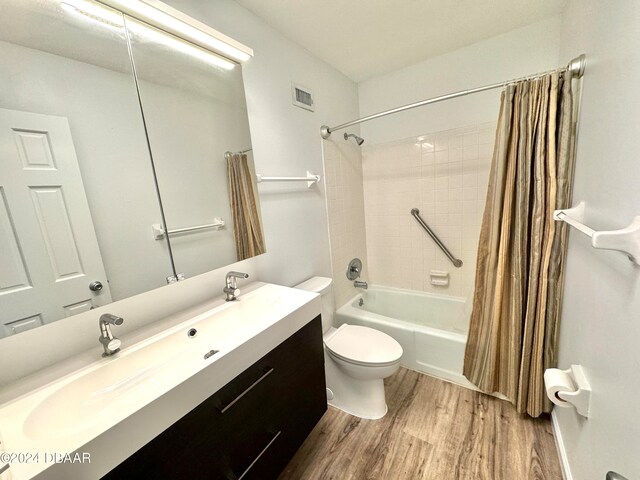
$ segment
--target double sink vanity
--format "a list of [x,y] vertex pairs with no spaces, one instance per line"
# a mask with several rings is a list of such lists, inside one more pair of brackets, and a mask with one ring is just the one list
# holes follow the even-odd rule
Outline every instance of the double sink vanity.
[[[0,478],[16,480],[32,478],[62,479],[109,478],[215,478],[228,479],[276,477],[326,410],[326,400],[319,296],[313,293],[254,281],[232,302],[221,296],[168,318],[172,326],[160,332],[149,326],[122,337],[121,351],[101,357],[96,347],[95,362],[56,378],[53,368],[36,373],[40,386],[24,392],[23,381],[3,391],[0,406],[0,436],[5,452],[40,455],[39,462],[12,462]],[[71,454],[72,458],[90,457],[90,462],[58,463],[43,460],[46,453]],[[33,386],[34,378],[24,379]],[[12,389],[19,394],[11,399]]]

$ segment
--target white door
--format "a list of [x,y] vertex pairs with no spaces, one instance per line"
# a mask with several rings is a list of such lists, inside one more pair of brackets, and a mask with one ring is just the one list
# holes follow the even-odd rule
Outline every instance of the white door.
[[[69,316],[111,302],[111,297],[68,123],[66,118],[4,109],[0,109],[0,338]],[[102,282],[103,289],[94,293],[88,286],[94,281]]]

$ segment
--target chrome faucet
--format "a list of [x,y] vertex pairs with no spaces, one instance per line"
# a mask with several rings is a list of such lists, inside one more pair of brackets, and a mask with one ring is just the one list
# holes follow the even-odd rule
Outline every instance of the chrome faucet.
[[120,351],[121,342],[118,338],[114,337],[111,331],[111,325],[122,325],[125,320],[121,317],[107,313],[100,316],[99,323],[101,335],[99,339],[100,342],[103,346],[105,352],[101,355],[104,357],[110,356]]
[[354,287],[357,288],[368,289],[368,283],[365,281],[361,281],[358,280],[354,281]]
[[223,291],[226,295],[226,301],[235,301],[240,293],[240,290],[237,288],[236,281],[237,278],[241,278],[245,279],[249,277],[248,273],[244,273],[235,271],[231,271],[227,273],[225,280],[226,285]]

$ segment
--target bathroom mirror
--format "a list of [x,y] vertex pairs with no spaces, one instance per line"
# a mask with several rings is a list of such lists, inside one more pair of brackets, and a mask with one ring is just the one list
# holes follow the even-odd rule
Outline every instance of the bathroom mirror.
[[0,338],[13,334],[165,285],[167,276],[174,276],[167,241],[153,239],[151,225],[163,221],[124,31],[124,19],[119,12],[93,4],[100,12],[80,12],[69,2],[30,0],[2,0],[0,7],[0,207]]
[[127,17],[127,25],[147,130],[168,232],[158,228],[156,236],[161,242],[168,234],[177,273],[188,278],[264,252],[264,246],[243,80],[241,67],[149,26]]
[[98,307],[265,252],[241,67],[198,47],[91,0],[2,0],[0,7],[0,315],[0,339]]

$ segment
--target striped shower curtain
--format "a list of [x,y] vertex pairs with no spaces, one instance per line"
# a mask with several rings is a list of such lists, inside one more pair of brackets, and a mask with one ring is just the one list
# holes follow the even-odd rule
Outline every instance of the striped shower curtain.
[[545,396],[543,370],[557,366],[557,341],[561,309],[563,269],[567,237],[566,224],[552,220],[553,210],[570,207],[574,159],[575,123],[570,74],[554,73],[508,86],[502,94],[500,111],[485,209],[480,234],[473,306],[464,364],[464,375],[482,390],[491,393],[501,393],[511,401],[519,412],[535,417],[550,410],[551,404]]

